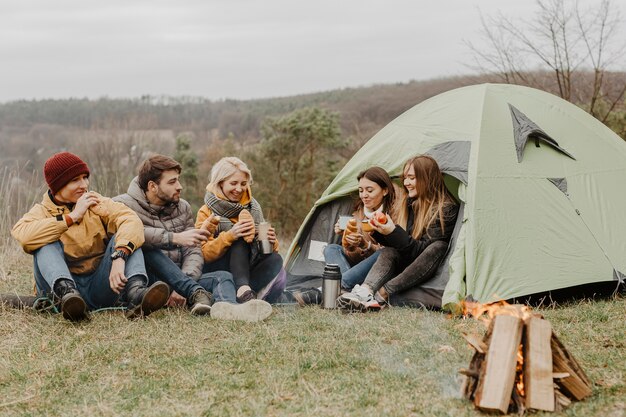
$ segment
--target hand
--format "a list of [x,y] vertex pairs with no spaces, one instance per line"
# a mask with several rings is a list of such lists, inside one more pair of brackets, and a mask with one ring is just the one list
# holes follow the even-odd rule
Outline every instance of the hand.
[[109,277],[110,287],[114,293],[119,294],[124,288],[126,284],[127,280],[124,274],[125,266],[125,261],[121,258],[113,260],[111,269]]
[[100,203],[100,200],[97,195],[91,192],[86,192],[78,199],[72,211],[69,215],[74,223],[80,222],[89,208],[96,205]]
[[359,244],[363,241],[363,237],[360,234],[356,233],[349,233],[345,235],[345,239],[351,247],[355,247],[360,245]]
[[272,245],[273,246],[274,246],[277,239],[275,229],[272,227],[270,227],[267,234],[268,240]]
[[339,225],[339,221],[337,221],[334,226],[334,232],[337,234],[342,234],[343,232],[343,230],[341,230]]
[[207,241],[210,235],[209,231],[202,229],[190,229],[183,232],[177,233],[173,233],[173,237],[172,240],[175,245],[187,247],[198,246]]
[[231,227],[230,232],[236,240],[242,237],[247,236],[254,233],[254,224],[253,220],[247,220],[243,221],[240,221],[234,224],[232,228]]
[[394,224],[389,215],[387,215],[387,220],[385,224],[383,224],[379,223],[375,217],[375,216],[371,219],[370,220],[370,224],[373,228],[376,231],[382,234],[383,235],[389,235],[394,230],[396,225]]
[[166,304],[169,307],[184,306],[186,303],[186,299],[176,292],[174,291],[173,290]]

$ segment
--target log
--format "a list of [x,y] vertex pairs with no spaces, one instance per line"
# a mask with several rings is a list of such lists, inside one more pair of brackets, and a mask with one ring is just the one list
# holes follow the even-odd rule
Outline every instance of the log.
[[575,399],[579,401],[592,394],[591,384],[588,378],[578,363],[563,345],[554,333],[552,333],[551,341],[553,368],[553,372],[559,374],[568,372],[569,376],[557,380],[556,382],[563,392]]
[[554,412],[555,404],[555,396],[553,384],[553,369],[551,344],[552,330],[549,322],[536,317],[531,317],[527,322],[525,328],[524,359],[524,383],[525,405],[526,409],[532,409]]
[[508,409],[515,381],[517,357],[521,342],[523,322],[520,318],[507,315],[496,315],[491,323],[493,327],[490,341],[476,390],[474,403],[477,408],[486,411],[498,411],[504,414]]
[[487,349],[487,345],[482,341],[480,340],[478,335],[472,334],[468,334],[462,333],[463,338],[478,352],[482,354],[484,354]]

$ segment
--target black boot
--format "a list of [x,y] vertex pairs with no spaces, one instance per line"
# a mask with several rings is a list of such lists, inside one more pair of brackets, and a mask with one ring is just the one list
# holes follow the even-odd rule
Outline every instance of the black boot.
[[130,320],[147,316],[165,305],[168,299],[170,291],[168,285],[162,281],[158,281],[149,287],[147,287],[144,278],[140,276],[136,276],[128,279],[121,297],[121,301],[127,303],[127,310],[125,314],[126,318]]
[[59,279],[54,283],[53,294],[57,301],[57,305],[60,305],[60,310],[64,318],[71,321],[79,321],[89,319],[86,304],[76,287],[74,281],[69,279]]

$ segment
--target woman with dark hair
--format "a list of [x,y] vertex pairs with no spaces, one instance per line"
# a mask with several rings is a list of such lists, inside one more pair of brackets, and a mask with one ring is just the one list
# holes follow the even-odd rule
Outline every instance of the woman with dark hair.
[[[444,183],[443,176],[435,160],[431,156],[420,155],[406,161],[403,171],[403,183],[407,193],[399,206],[399,211],[396,219],[389,216],[384,224],[375,218],[370,221],[374,231],[372,237],[383,246],[374,264],[369,271],[362,285],[355,285],[351,292],[341,295],[338,300],[338,305],[343,309],[363,311],[370,309],[376,310],[389,300],[390,295],[421,285],[432,277],[446,254],[458,213],[459,206],[447,190]],[[436,308],[441,307],[442,291],[422,288],[419,303],[427,307]]]
[[362,283],[378,256],[378,251],[382,246],[371,236],[372,228],[368,221],[378,213],[391,214],[395,219],[394,204],[396,193],[390,176],[384,169],[374,166],[363,171],[357,175],[359,198],[352,217],[344,231],[340,228],[339,221],[335,225],[335,233],[342,234],[342,245],[332,244],[325,247],[324,254],[326,263],[339,265],[342,275],[342,288],[349,291],[356,285]]
[[[335,234],[342,234],[342,244],[329,244],[324,248],[325,263],[338,265],[342,274],[341,286],[344,291],[349,291],[356,285],[362,283],[378,256],[381,247],[371,235],[373,228],[369,223],[370,219],[378,214],[385,216],[389,214],[395,219],[394,203],[396,199],[396,191],[393,183],[388,173],[382,168],[374,166],[359,173],[357,177],[358,183],[359,200],[356,204],[352,217],[344,229],[338,220],[334,226]],[[315,304],[321,303],[322,295],[319,288],[311,288],[304,291],[293,291],[293,296],[300,305]]]

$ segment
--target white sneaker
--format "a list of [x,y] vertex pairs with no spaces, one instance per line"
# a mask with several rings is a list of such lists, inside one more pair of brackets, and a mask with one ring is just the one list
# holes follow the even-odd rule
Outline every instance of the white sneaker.
[[368,288],[367,288],[358,284],[356,284],[350,293],[345,293],[338,297],[337,304],[339,308],[349,311],[359,311],[364,312],[368,310],[378,310],[382,307],[380,305]]
[[237,320],[251,322],[261,321],[267,319],[272,313],[272,306],[264,300],[253,299],[242,304],[237,304],[225,302],[217,302],[212,305],[210,314],[212,318],[224,320]]

